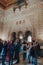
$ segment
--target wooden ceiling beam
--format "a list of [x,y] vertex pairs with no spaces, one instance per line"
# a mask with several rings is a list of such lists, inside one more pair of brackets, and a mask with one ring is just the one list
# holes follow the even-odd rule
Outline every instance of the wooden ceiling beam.
[[13,5],[12,4],[17,2],[17,0],[0,0],[0,4],[4,6],[2,7],[8,7],[9,5]]

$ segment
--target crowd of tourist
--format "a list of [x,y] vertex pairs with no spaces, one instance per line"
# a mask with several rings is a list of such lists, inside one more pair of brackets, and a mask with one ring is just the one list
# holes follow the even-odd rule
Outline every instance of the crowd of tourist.
[[27,41],[23,39],[21,40],[18,38],[14,39],[16,40],[4,41],[3,42],[0,38],[0,55],[2,55],[2,65],[6,64],[5,63],[5,61],[9,62],[9,65],[13,65],[13,60],[17,60],[16,64],[17,63],[21,62],[20,61],[20,52],[22,52],[23,57],[23,61],[28,60],[28,63],[34,63],[32,64],[37,65],[37,56],[40,56],[40,45],[36,42],[34,40],[32,41],[27,40],[29,41]]

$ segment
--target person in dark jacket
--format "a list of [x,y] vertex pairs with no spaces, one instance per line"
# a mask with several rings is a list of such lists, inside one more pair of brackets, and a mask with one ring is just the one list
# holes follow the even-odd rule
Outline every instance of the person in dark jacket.
[[37,65],[37,59],[36,55],[35,46],[34,47],[32,43],[32,46],[30,50],[30,55],[32,58],[32,63],[35,65]]
[[37,56],[40,56],[41,52],[39,43],[37,41],[36,44],[36,48]]
[[1,53],[3,46],[3,44],[0,38],[0,53]]
[[9,65],[10,65],[10,61],[11,63],[11,65],[13,65],[13,58],[14,50],[14,46],[11,40],[9,43],[8,54],[9,52]]
[[23,52],[24,50],[23,55],[23,62],[26,58],[26,48],[27,50],[26,46],[26,42],[23,42],[24,46],[23,47]]
[[17,61],[18,64],[20,61],[19,56],[20,48],[20,44],[18,38],[15,40],[15,58]]
[[4,45],[5,57],[6,57],[8,46],[7,40],[6,42],[5,40]]
[[2,65],[5,65],[6,54],[7,50],[7,41],[5,41],[3,45],[2,52]]

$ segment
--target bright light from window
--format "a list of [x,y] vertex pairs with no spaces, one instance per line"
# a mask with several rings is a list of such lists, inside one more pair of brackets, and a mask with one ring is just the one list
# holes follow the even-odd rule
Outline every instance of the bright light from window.
[[0,38],[3,40],[6,40],[6,37],[4,36]]
[[32,38],[33,37],[29,36],[28,35],[27,42],[32,42]]
[[1,37],[0,35],[0,39],[4,40],[8,40],[7,39],[6,35],[2,35]]
[[21,39],[23,39],[23,36],[21,35],[18,37]]

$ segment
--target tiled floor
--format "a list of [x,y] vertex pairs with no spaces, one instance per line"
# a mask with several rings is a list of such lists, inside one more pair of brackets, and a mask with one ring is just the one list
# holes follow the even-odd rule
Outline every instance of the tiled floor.
[[[20,59],[20,63],[15,65],[29,65],[26,59],[26,61],[23,61],[23,58],[21,54]],[[43,57],[41,57],[37,59],[38,64],[36,65],[43,65]]]
[[[13,64],[16,65],[31,65],[29,64],[28,64],[27,60],[23,61],[23,58],[21,54],[20,56],[20,63],[18,64]],[[37,59],[38,63],[38,65],[43,65],[43,58],[41,57]],[[2,65],[1,61],[0,64],[1,65]],[[7,62],[6,65],[8,65]]]

